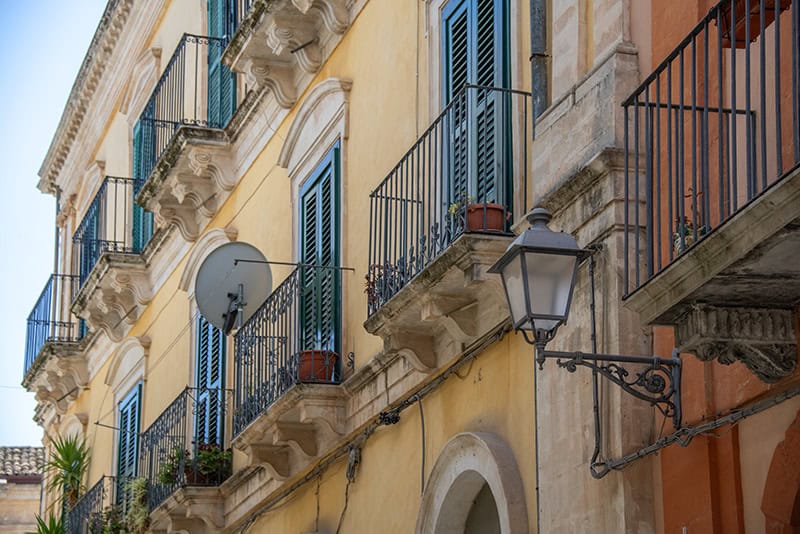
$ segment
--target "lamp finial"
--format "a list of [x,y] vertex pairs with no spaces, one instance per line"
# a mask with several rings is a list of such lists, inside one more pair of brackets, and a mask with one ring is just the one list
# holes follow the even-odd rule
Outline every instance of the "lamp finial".
[[546,209],[542,207],[535,208],[528,214],[527,219],[531,227],[546,227],[552,218],[550,212]]

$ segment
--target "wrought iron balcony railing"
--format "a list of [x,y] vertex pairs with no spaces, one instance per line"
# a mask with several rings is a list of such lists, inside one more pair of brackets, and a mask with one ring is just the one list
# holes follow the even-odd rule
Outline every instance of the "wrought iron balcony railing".
[[106,177],[73,236],[73,272],[78,273],[80,286],[84,284],[89,275],[103,253],[118,253],[137,254],[141,252],[153,233],[153,215],[134,203],[134,199],[143,181],[128,178]]
[[115,506],[114,498],[116,486],[115,477],[104,476],[82,496],[66,515],[66,534],[92,534],[106,532],[103,528],[111,518],[110,515],[119,513]]
[[164,411],[149,428],[141,434],[140,474],[148,480],[148,503],[151,510],[158,506],[179,488],[187,486],[215,486],[221,484],[231,473],[231,452],[225,448],[226,398],[227,391],[223,389],[199,388],[187,387]]
[[781,179],[800,162],[800,94],[798,90],[800,71],[799,25],[800,9],[796,0],[725,0],[718,2],[624,103],[625,125],[625,228],[625,294],[631,294]]
[[370,195],[369,270],[367,276],[368,311],[370,315],[376,311],[443,252],[464,232],[509,233],[515,207],[520,213],[527,203],[527,198],[529,93],[513,90],[468,85],[455,97]]
[[75,317],[70,310],[71,303],[78,289],[78,277],[73,275],[57,274],[52,274],[45,286],[27,319],[26,348],[25,347],[24,376],[30,370],[43,346],[50,342],[78,342],[86,332],[83,322]]
[[251,318],[235,334],[236,383],[234,397],[233,435],[238,435],[291,387],[299,383],[317,383],[338,384],[341,378],[339,338],[341,271],[335,268],[323,267],[297,267],[274,291]]
[[184,34],[160,78],[135,127],[134,136],[134,178],[146,181],[150,176],[157,162],[181,126],[191,126],[207,128],[224,128],[232,116],[236,106],[236,76],[219,60],[227,43],[227,38]]

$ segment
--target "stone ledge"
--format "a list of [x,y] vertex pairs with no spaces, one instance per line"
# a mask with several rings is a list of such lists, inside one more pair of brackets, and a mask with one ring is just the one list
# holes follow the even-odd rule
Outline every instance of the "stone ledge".
[[118,342],[123,339],[151,299],[153,288],[147,272],[147,265],[142,255],[134,254],[103,253],[73,301],[71,309],[76,316],[85,319],[90,329],[103,331],[113,341]]
[[792,311],[744,308],[721,308],[697,305],[675,326],[675,339],[678,350],[694,354],[702,361],[718,360],[721,364],[731,364],[740,360],[762,381],[771,383],[789,375],[795,370],[797,362],[797,342],[794,326],[795,319]]
[[[716,298],[707,292],[698,296],[698,291],[728,270],[744,272],[751,271],[765,282],[770,281],[763,267],[763,258],[753,258],[757,248],[763,249],[770,239],[776,237],[785,242],[788,236],[779,234],[800,218],[800,168],[797,168],[720,226],[714,229],[699,242],[623,300],[625,306],[639,314],[643,322],[651,324],[673,324],[688,311],[693,302],[698,301],[715,304],[724,304],[710,301]],[[747,259],[761,260],[761,265],[737,267],[737,263]],[[763,303],[770,302],[756,287],[749,287]],[[797,265],[778,266],[797,270]],[[795,230],[790,229],[791,233],[800,234],[800,227]],[[729,282],[722,285],[732,287]],[[754,272],[752,267],[759,267]]]
[[219,487],[210,487],[188,486],[177,490],[151,513],[150,532],[169,534],[181,532],[190,532],[194,534],[208,534],[222,531],[224,526],[224,497]]
[[88,384],[89,376],[85,351],[92,340],[92,333],[88,333],[78,342],[49,342],[44,345],[37,356],[36,362],[26,375],[22,383],[27,390],[35,393],[37,404],[50,404],[58,415],[63,415],[80,393]]
[[508,314],[504,291],[499,276],[488,273],[488,269],[499,259],[512,241],[512,237],[476,233],[462,235],[443,253],[365,321],[364,326],[367,331],[384,339],[384,355],[400,354],[417,370],[426,373],[434,371],[441,363],[462,352],[465,346],[477,339]]
[[200,234],[206,222],[214,216],[236,184],[230,154],[230,142],[224,130],[181,125],[159,159],[151,175],[137,196],[136,201],[154,214],[157,225],[162,226],[169,224],[175,225],[185,240],[194,242]]

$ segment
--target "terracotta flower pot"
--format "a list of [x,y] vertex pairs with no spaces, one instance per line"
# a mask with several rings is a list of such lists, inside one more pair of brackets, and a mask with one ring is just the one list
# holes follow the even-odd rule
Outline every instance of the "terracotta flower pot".
[[[749,6],[750,14],[746,17],[746,9],[745,0],[735,0],[730,3],[725,3],[721,8],[721,22],[722,42],[724,47],[729,48],[733,45],[737,48],[745,48],[747,40],[747,19],[749,18],[750,24],[749,41],[753,41],[759,37],[761,30],[760,12],[761,0],[749,0]],[[765,9],[764,26],[766,28],[775,21],[775,5],[777,0],[763,0]],[[780,0],[779,11],[783,11],[791,7],[791,0]],[[731,3],[735,8],[735,28],[731,33]]]
[[322,350],[306,350],[299,353],[298,370],[298,380],[301,382],[329,382],[333,379],[336,363],[339,357],[338,353]]
[[505,231],[505,211],[504,206],[494,203],[476,203],[468,206],[466,215],[467,231],[478,231],[501,232]]

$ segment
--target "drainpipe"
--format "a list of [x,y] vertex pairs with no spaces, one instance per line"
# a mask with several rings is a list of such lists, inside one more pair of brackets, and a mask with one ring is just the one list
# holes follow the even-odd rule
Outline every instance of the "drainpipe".
[[[536,121],[546,108],[548,99],[547,46],[547,21],[546,4],[547,0],[530,0],[531,74],[532,114],[532,140],[536,139]],[[534,395],[535,439],[534,445],[535,465],[536,530],[536,534],[542,534],[541,525],[540,474],[539,415],[538,380],[538,371],[534,371]]]
[[547,23],[546,0],[530,0],[530,5],[531,67],[532,74],[531,79],[533,122],[533,139],[535,139],[536,132],[535,123],[539,116],[543,113],[547,106],[548,88],[548,82],[547,61],[549,57],[547,53]]

